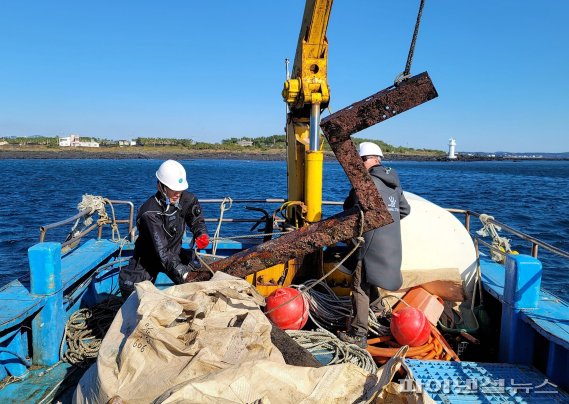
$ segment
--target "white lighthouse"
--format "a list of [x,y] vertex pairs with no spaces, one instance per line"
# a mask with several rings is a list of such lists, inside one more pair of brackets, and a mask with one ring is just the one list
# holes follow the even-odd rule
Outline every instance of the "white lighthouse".
[[457,158],[455,154],[456,141],[454,138],[450,138],[449,140],[449,144],[448,159],[455,159]]

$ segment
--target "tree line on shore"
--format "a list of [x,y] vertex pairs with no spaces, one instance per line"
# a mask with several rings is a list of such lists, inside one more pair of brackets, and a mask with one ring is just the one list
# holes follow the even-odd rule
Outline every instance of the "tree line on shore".
[[[219,143],[211,143],[199,141],[195,141],[192,139],[137,137],[132,139],[136,145],[131,147],[159,148],[166,147],[175,147],[187,149],[204,150],[231,150],[235,151],[248,150],[273,150],[286,149],[286,134],[268,136],[232,138],[224,139]],[[35,146],[51,148],[59,148],[59,137],[31,136],[33,137],[0,137],[0,144],[6,144],[14,146]],[[384,153],[409,154],[444,154],[442,150],[422,149],[418,149],[391,145],[379,140],[356,138],[351,138],[356,145],[364,141],[374,142],[379,145]],[[80,141],[94,141],[98,143],[100,147],[119,147],[126,141],[114,140],[100,138],[80,137]],[[330,150],[329,145],[324,141],[324,150]]]

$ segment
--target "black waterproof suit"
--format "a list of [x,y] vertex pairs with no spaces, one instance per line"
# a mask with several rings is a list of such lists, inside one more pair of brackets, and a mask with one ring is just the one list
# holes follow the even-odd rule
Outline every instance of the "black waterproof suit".
[[183,283],[183,276],[190,270],[189,263],[189,256],[182,254],[182,238],[185,233],[187,225],[195,238],[208,233],[198,200],[191,192],[182,191],[177,205],[167,205],[163,195],[159,192],[147,200],[140,208],[137,214],[137,224],[139,235],[135,243],[134,254],[127,267],[122,269],[119,275],[119,283],[123,297],[127,297],[134,289],[134,284],[146,280],[155,281],[159,272],[164,272],[176,284]]
[[[395,170],[381,165],[377,165],[370,168],[369,172],[394,222],[383,227],[369,231],[364,234],[365,244],[358,250],[358,260],[353,275],[352,294],[353,318],[351,323],[352,329],[356,334],[367,335],[367,324],[368,310],[370,306],[370,295],[374,298],[374,286],[389,290],[398,290],[402,284],[402,275],[401,271],[402,253],[400,220],[410,213],[410,206],[403,194],[398,175]],[[353,188],[344,203],[344,209],[348,209],[359,204]]]

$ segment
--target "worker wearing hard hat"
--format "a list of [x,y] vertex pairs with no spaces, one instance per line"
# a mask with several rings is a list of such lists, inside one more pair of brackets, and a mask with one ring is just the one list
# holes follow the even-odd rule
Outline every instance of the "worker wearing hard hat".
[[163,272],[176,284],[184,283],[189,272],[193,269],[192,261],[189,254],[183,254],[182,248],[182,238],[188,225],[198,249],[206,248],[209,243],[207,231],[199,202],[195,195],[187,191],[188,187],[185,168],[178,162],[173,160],[167,160],[161,164],[156,172],[157,184],[157,192],[142,205],[138,212],[136,221],[139,235],[135,243],[134,253],[127,267],[121,269],[119,276],[119,285],[124,299],[134,291],[134,284],[146,280],[155,281],[159,272]]
[[[370,142],[364,142],[359,145],[359,153],[365,167],[370,174],[393,220],[391,224],[364,233],[365,244],[359,249],[354,271],[352,285],[352,303],[353,313],[349,330],[339,334],[340,339],[363,347],[367,346],[368,316],[370,305],[370,295],[373,304],[379,304],[377,291],[377,287],[393,291],[399,289],[402,284],[402,275],[401,270],[402,252],[400,220],[410,213],[410,206],[403,194],[398,175],[394,169],[383,166],[381,162],[383,155],[381,149],[377,144]],[[353,188],[344,203],[344,209],[348,209],[359,204]]]

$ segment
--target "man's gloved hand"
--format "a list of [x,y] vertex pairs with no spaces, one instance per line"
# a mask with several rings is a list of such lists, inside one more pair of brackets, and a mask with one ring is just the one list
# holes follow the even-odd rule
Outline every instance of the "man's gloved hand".
[[196,245],[198,249],[203,249],[207,247],[209,243],[209,238],[207,234],[202,234],[195,239]]
[[186,278],[193,267],[180,263],[175,267],[170,275],[175,284],[181,284],[185,282]]

